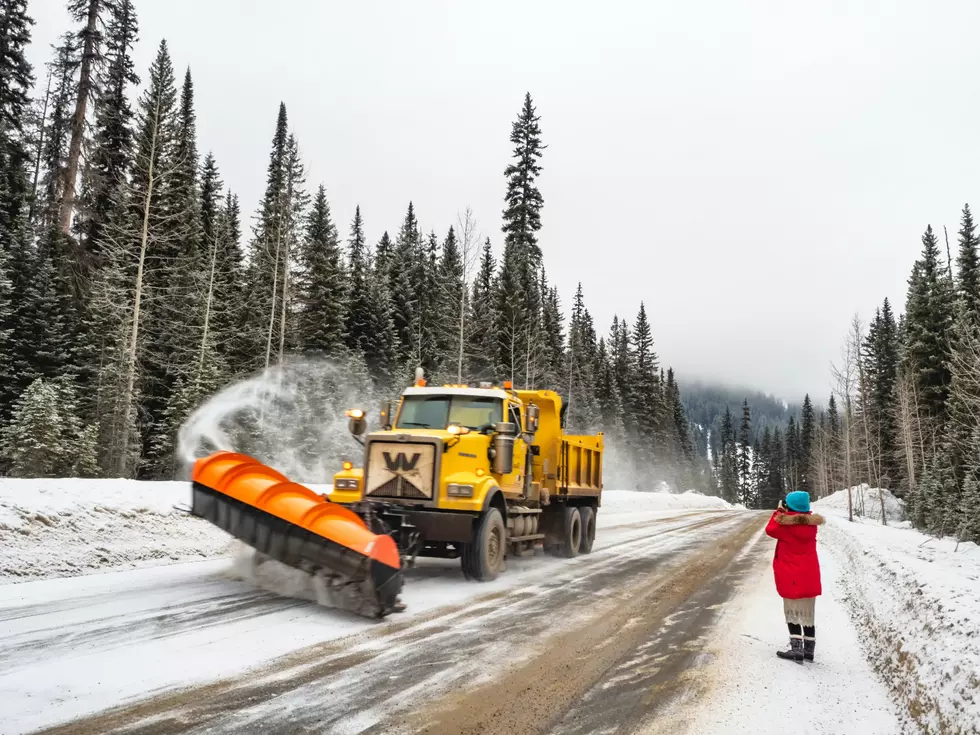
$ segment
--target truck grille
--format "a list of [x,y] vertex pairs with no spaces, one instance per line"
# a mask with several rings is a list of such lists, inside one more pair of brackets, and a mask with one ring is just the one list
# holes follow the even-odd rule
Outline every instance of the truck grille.
[[365,495],[373,497],[399,498],[423,500],[432,500],[433,496],[436,450],[435,444],[415,444],[400,442],[371,442],[368,451],[367,476],[365,484]]

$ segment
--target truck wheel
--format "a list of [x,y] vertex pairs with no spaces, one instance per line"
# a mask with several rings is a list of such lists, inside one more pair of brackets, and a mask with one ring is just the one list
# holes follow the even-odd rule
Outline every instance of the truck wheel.
[[579,553],[582,540],[582,520],[578,507],[565,507],[562,511],[561,521],[562,525],[562,538],[559,550],[560,555],[569,558],[573,558]]
[[595,538],[596,524],[596,517],[594,509],[588,506],[579,508],[580,512],[582,532],[580,550],[581,554],[588,554],[592,552]]
[[463,545],[461,559],[462,570],[466,577],[480,581],[490,581],[496,578],[503,567],[506,548],[506,530],[502,515],[498,509],[492,508],[483,514],[478,523],[472,542]]

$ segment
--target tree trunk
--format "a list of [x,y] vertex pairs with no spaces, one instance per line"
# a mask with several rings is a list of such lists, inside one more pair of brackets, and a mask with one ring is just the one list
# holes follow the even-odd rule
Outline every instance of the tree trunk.
[[49,70],[41,117],[39,127],[37,147],[37,153],[35,159],[32,187],[32,193],[29,210],[29,221],[33,222],[36,210],[37,200],[37,193],[41,163],[44,141],[45,126],[50,94],[52,75],[51,71]]
[[120,440],[118,446],[119,456],[117,470],[121,476],[125,476],[125,460],[130,439],[130,423],[129,419],[134,396],[136,372],[140,314],[143,286],[143,278],[149,232],[149,219],[154,183],[154,166],[157,155],[156,144],[160,127],[160,111],[161,98],[158,97],[152,134],[147,175],[147,190],[144,202],[140,242],[140,251],[134,293],[133,315],[127,354],[126,386],[122,399],[121,406],[125,412],[120,430]]
[[75,191],[84,135],[88,102],[92,92],[93,67],[97,52],[97,26],[102,0],[89,0],[80,70],[78,92],[75,110],[72,121],[69,151],[64,181],[61,188],[62,198],[59,216],[59,223],[62,230],[66,235],[70,234],[71,219],[75,202]]

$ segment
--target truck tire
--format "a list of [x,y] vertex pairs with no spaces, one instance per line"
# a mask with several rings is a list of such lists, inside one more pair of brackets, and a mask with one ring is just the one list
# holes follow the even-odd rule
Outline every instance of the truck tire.
[[497,508],[490,508],[480,516],[472,541],[462,545],[461,566],[465,577],[481,581],[490,581],[496,578],[503,568],[506,549],[506,529],[502,515]]
[[558,553],[565,558],[572,558],[578,555],[581,547],[582,537],[582,519],[578,508],[565,506],[561,514],[561,542]]
[[594,509],[589,506],[579,508],[581,519],[582,535],[580,549],[581,554],[588,554],[592,552],[595,538],[596,526],[596,515]]

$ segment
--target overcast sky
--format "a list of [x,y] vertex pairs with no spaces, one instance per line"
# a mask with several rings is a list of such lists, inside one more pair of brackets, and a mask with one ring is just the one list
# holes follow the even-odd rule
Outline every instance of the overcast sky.
[[[143,79],[161,38],[167,39],[178,72],[190,65],[195,80],[200,146],[215,151],[226,184],[240,194],[244,213],[253,213],[261,194],[278,103],[284,101],[309,168],[310,186],[323,182],[344,238],[356,204],[361,205],[370,240],[396,229],[411,198],[424,227],[443,233],[467,205],[498,250],[509,132],[526,90],[535,98],[546,146],[540,185],[545,201],[541,239],[548,271],[568,306],[579,280],[599,329],[604,333],[615,313],[633,318],[642,299],[648,306],[660,359],[684,378],[719,378],[797,400],[805,390],[822,396],[829,391],[829,369],[854,311],[867,318],[885,295],[902,308],[907,277],[927,223],[954,236],[960,209],[980,184],[979,2],[846,0],[794,4],[779,0],[688,0],[684,2],[332,2],[308,0],[135,0],[142,36],[135,55]],[[30,0],[35,26],[32,60],[39,69],[67,22],[63,0]]]

